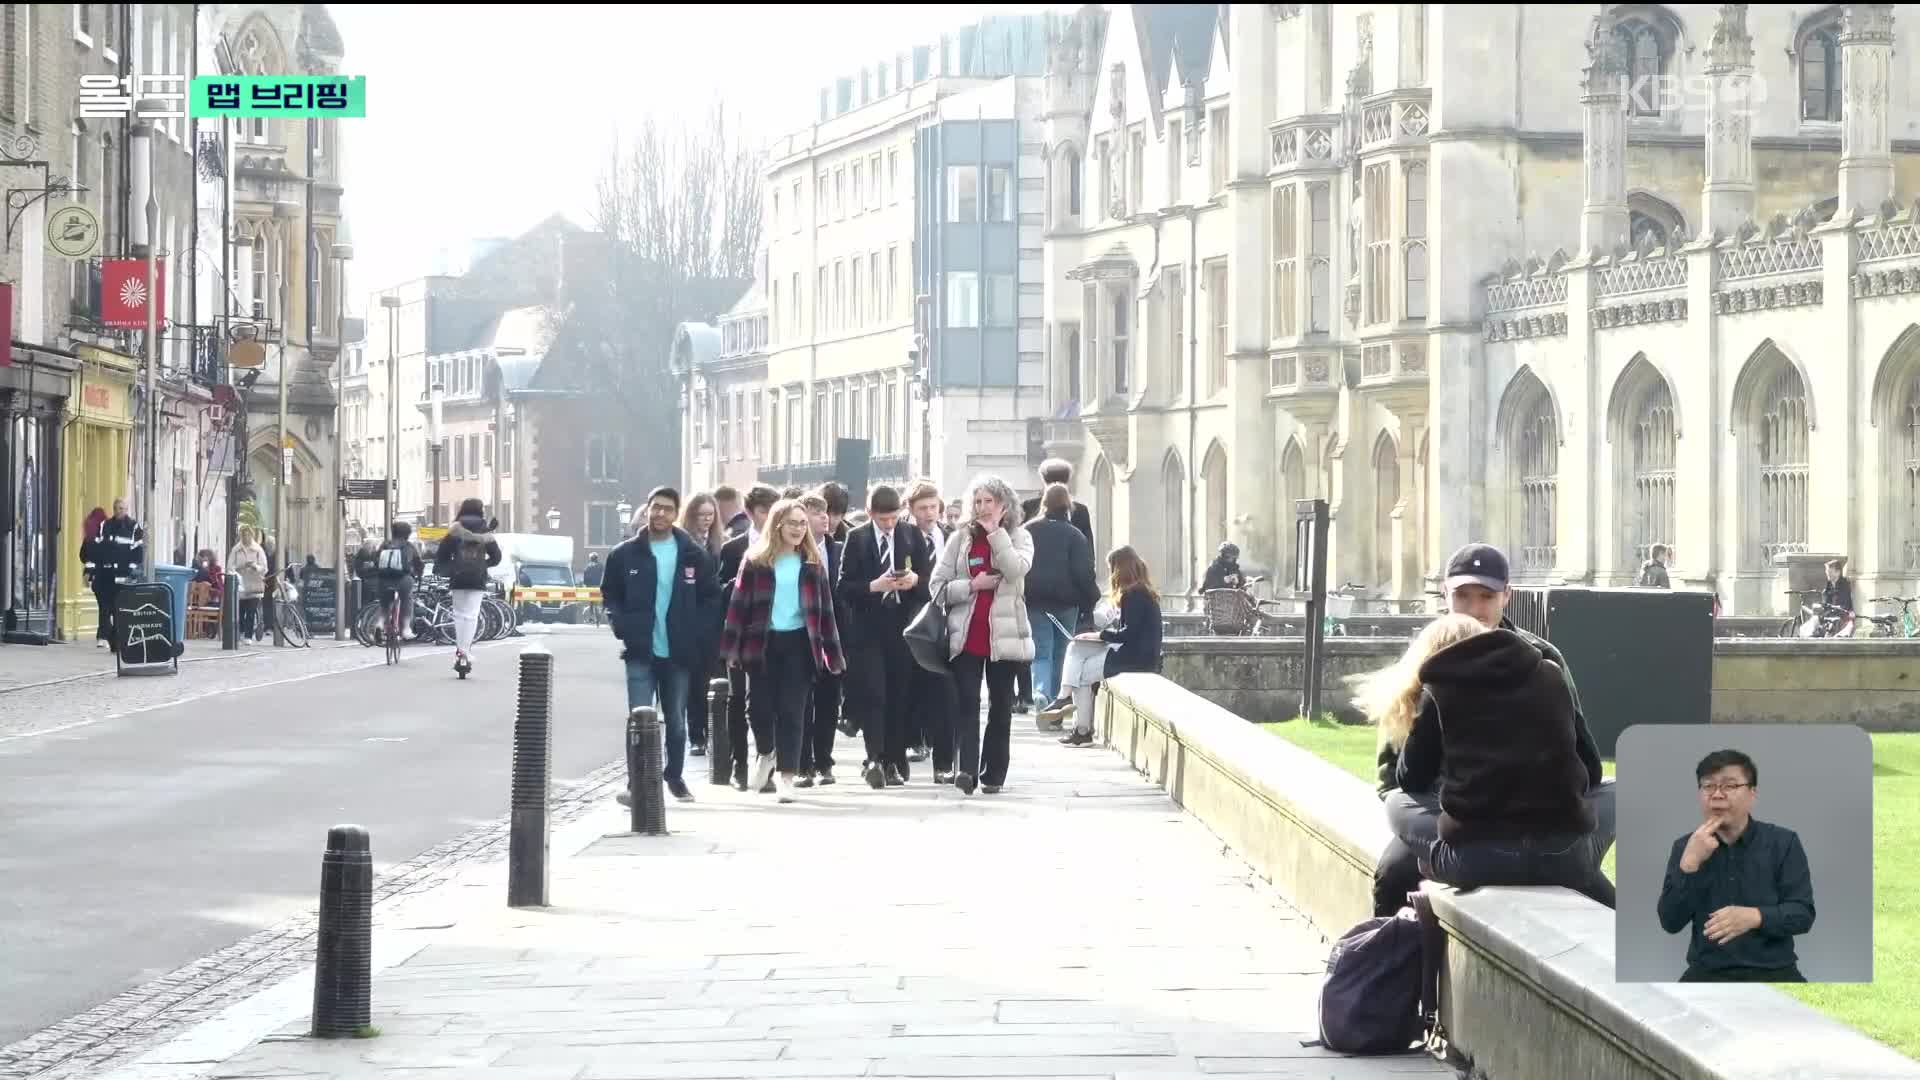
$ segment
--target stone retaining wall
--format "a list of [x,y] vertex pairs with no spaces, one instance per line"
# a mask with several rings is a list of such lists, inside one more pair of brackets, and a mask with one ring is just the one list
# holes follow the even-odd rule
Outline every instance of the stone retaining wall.
[[[1712,721],[1716,723],[1854,723],[1871,732],[1920,731],[1920,640],[1880,639],[1717,639],[1714,644]],[[1299,714],[1305,644],[1300,638],[1230,637],[1169,637],[1164,644],[1165,677],[1230,711],[1257,722],[1285,721]],[[1408,642],[1401,638],[1329,638],[1322,676],[1321,709],[1350,724],[1365,721],[1352,706],[1347,676],[1383,668],[1401,654]]]
[[[1920,1077],[1920,1064],[1768,986],[1616,983],[1613,913],[1564,888],[1486,888],[1464,896],[1428,885],[1449,943],[1441,981],[1440,1012],[1451,1046],[1486,1080],[1900,1080]],[[1123,675],[1109,681],[1099,699],[1096,735],[1213,831],[1331,939],[1371,913],[1371,869],[1388,836],[1379,802],[1364,782],[1157,675]]]

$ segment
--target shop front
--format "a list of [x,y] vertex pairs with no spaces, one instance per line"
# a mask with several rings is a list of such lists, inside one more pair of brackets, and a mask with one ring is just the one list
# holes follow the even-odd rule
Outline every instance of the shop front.
[[62,525],[59,497],[62,456],[61,421],[81,363],[73,356],[32,346],[14,345],[11,366],[0,366],[0,631],[9,642],[50,640],[55,634],[56,600],[60,583],[59,537]]
[[[98,621],[95,600],[83,575],[80,554],[84,524],[95,508],[110,511],[115,498],[132,499],[131,437],[134,425],[134,382],[139,369],[137,359],[91,345],[75,349],[82,364],[69,399],[68,422],[63,442],[59,501],[65,526],[58,540],[59,635],[64,641],[92,638]],[[152,523],[142,522],[151,533]]]

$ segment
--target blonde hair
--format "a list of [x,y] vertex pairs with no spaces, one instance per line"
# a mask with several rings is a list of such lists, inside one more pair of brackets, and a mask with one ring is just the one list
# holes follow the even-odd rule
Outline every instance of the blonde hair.
[[770,568],[775,558],[788,549],[779,536],[781,526],[787,515],[797,513],[806,527],[802,542],[795,549],[805,562],[818,566],[824,565],[820,550],[814,538],[811,523],[807,518],[804,506],[800,499],[781,499],[770,509],[764,529],[745,555],[745,562],[757,567]]
[[1397,751],[1402,747],[1414,721],[1422,687],[1419,671],[1425,661],[1446,647],[1487,631],[1486,627],[1475,618],[1459,614],[1441,615],[1421,630],[1398,660],[1386,668],[1349,677],[1355,707],[1376,724],[1384,741]]

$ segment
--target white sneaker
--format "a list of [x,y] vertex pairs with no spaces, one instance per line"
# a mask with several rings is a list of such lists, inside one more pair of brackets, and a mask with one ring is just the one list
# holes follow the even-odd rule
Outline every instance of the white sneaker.
[[775,757],[769,754],[758,756],[748,789],[751,793],[757,793],[766,786],[775,769]]
[[792,803],[795,799],[796,786],[793,777],[785,774],[779,774],[774,778],[776,787],[778,802],[783,803]]

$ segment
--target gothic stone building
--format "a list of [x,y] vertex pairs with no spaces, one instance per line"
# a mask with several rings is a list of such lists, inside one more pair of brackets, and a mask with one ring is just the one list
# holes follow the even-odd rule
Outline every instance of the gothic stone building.
[[1734,611],[1775,611],[1809,560],[1847,553],[1866,596],[1920,585],[1920,219],[1920,111],[1891,65],[1920,45],[1920,8],[1910,5],[1803,6],[1750,17],[1746,5],[1606,5],[1602,10],[1498,5],[1144,5],[1084,8],[1053,43],[1047,102],[1049,391],[1081,429],[1052,437],[1077,457],[1103,545],[1133,543],[1174,587],[1192,583],[1218,540],[1232,538],[1258,567],[1291,566],[1294,499],[1327,498],[1334,513],[1331,580],[1361,582],[1388,601],[1418,601],[1453,546],[1480,538],[1508,547],[1521,580],[1624,584],[1654,542],[1675,548],[1677,581],[1718,590]]

